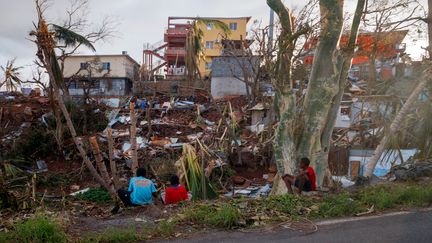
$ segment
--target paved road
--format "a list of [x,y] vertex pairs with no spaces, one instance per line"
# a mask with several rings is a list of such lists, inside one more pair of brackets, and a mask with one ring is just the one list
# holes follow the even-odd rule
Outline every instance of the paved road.
[[317,232],[311,234],[307,234],[287,229],[281,229],[274,232],[255,232],[251,233],[233,232],[217,232],[201,236],[196,236],[189,239],[179,239],[174,242],[233,242],[237,243],[244,242],[252,243],[279,242],[289,242],[302,243],[317,242],[322,243],[329,242],[333,243],[344,242],[354,243],[359,242],[363,243],[380,242],[414,242],[418,243],[427,242],[432,242],[432,211],[422,211],[407,213],[398,213],[376,217],[359,219],[328,221],[319,222],[319,228]]

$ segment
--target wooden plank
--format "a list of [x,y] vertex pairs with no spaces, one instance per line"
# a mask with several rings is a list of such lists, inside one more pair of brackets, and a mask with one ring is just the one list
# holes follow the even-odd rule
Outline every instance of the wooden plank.
[[351,161],[350,164],[350,175],[351,179],[354,179],[358,177],[359,176],[360,166],[360,161]]

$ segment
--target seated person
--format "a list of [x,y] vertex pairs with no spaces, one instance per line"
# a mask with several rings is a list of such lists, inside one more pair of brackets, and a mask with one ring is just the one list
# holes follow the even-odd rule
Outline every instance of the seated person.
[[302,158],[300,161],[300,171],[298,175],[294,176],[287,174],[282,177],[288,189],[288,192],[292,194],[293,193],[292,186],[293,184],[297,189],[298,194],[301,194],[302,190],[307,192],[316,190],[316,176],[313,168],[309,166],[311,161],[307,158]]
[[161,193],[161,198],[164,203],[164,204],[168,205],[169,204],[175,204],[179,202],[184,201],[189,199],[189,196],[187,191],[185,187],[179,183],[179,177],[176,175],[172,175],[170,178],[170,186],[166,188],[165,192]]
[[146,178],[145,179],[146,174],[146,170],[143,168],[138,168],[136,172],[136,177],[131,178],[128,190],[120,189],[118,191],[118,195],[120,199],[121,199],[125,206],[135,206],[152,204],[153,202],[152,196],[156,196],[157,191],[152,181]]

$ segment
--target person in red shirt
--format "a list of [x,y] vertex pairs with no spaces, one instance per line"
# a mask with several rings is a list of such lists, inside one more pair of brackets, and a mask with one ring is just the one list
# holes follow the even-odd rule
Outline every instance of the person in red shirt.
[[288,189],[288,192],[292,194],[293,193],[292,186],[293,184],[297,189],[298,194],[301,194],[302,190],[307,192],[316,190],[316,177],[315,172],[313,168],[309,166],[311,161],[307,158],[301,158],[300,163],[300,171],[298,175],[297,176],[293,176],[288,174],[286,174],[282,177]]
[[170,179],[170,187],[166,187],[164,202],[166,205],[171,204],[175,204],[181,201],[189,200],[188,199],[188,193],[185,187],[179,183],[179,177],[176,175],[172,175]]

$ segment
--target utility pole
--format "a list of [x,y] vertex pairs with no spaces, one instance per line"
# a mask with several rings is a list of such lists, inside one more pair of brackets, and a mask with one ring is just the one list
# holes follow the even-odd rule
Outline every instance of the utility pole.
[[274,27],[274,12],[270,7],[270,18],[269,25],[268,42],[268,52],[270,56],[273,47],[273,43]]

